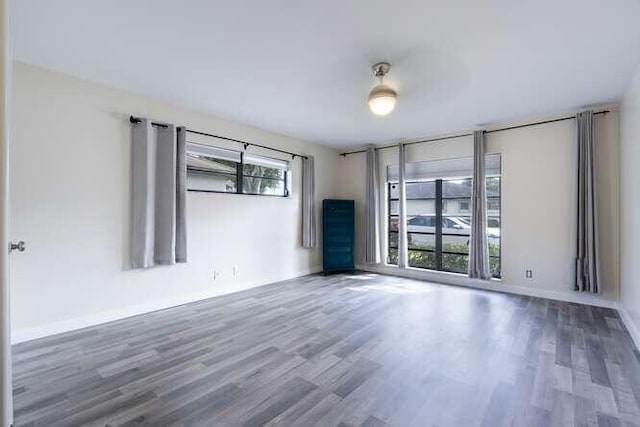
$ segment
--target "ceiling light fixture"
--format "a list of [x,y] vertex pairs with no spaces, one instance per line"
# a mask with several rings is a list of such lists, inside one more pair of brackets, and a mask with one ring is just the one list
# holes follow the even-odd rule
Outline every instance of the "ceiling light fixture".
[[371,111],[377,115],[386,115],[392,112],[396,103],[397,93],[390,87],[383,83],[383,79],[390,69],[390,64],[387,62],[381,62],[374,65],[373,68],[374,75],[380,79],[380,83],[371,90],[368,99],[368,104]]

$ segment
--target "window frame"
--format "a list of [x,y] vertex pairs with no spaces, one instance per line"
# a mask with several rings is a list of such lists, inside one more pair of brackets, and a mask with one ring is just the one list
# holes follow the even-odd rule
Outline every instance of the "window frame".
[[[409,240],[407,237],[407,253],[410,251],[433,253],[435,268],[431,268],[407,265],[412,268],[457,274],[464,274],[457,271],[447,270],[443,269],[443,255],[466,256],[468,264],[469,252],[465,253],[443,250],[442,243],[443,236],[458,236],[457,234],[447,233],[443,232],[443,222],[444,200],[451,199],[443,196],[442,183],[450,179],[439,179],[420,181],[406,181],[405,184],[413,184],[421,182],[434,182],[435,186],[435,198],[412,198],[407,200],[434,200],[435,206],[434,218],[436,223],[434,228],[434,232],[421,232],[417,231],[407,232],[407,236],[410,234],[433,235],[435,243],[434,249],[416,248],[411,248]],[[400,185],[399,182],[391,181],[387,181],[387,244],[386,265],[397,266],[397,255],[399,252],[399,238],[396,246],[391,246],[391,233],[399,234],[399,230],[394,231],[390,228],[392,219],[396,219],[399,225],[400,218],[398,214],[392,214],[391,208],[392,202],[399,201],[399,198],[392,198],[391,185]],[[497,199],[499,204],[499,213],[498,218],[500,225],[500,234],[498,238],[499,243],[498,248],[498,255],[493,255],[489,254],[489,259],[498,259],[499,266],[497,275],[492,274],[492,278],[497,279],[501,279],[503,275],[502,268],[502,175],[497,176],[489,176],[485,177],[485,186],[487,178],[499,178],[499,195],[495,196],[487,196],[487,200],[492,199]],[[391,262],[391,250],[396,251],[396,262]],[[470,176],[463,179],[472,179]]]
[[[283,169],[283,179],[268,178],[252,175],[248,175],[244,174],[244,152],[227,149],[223,150],[234,151],[240,154],[240,161],[236,163],[235,171],[236,183],[235,191],[208,190],[202,189],[190,189],[187,177],[187,192],[238,195],[267,197],[286,198],[291,198],[291,192],[290,186],[291,180],[291,171],[290,167]],[[244,177],[251,178],[259,178],[282,182],[284,191],[283,194],[273,194],[251,193],[244,192]],[[207,172],[199,170],[195,167],[190,169],[197,173],[207,174]],[[201,145],[206,145],[187,140],[187,148],[190,144]],[[255,157],[262,157],[269,160],[269,157],[251,154]],[[190,168],[186,166],[187,172],[189,172]],[[216,173],[210,173],[211,176]],[[232,173],[227,174],[232,176]],[[212,146],[210,147],[219,148]]]

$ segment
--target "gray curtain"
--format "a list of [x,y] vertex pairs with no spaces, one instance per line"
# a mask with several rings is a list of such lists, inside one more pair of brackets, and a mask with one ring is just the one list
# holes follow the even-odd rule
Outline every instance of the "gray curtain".
[[313,156],[308,156],[302,159],[302,246],[305,248],[315,248],[317,245],[316,218],[315,211],[315,184],[314,161]]
[[399,147],[399,171],[398,175],[399,179],[399,209],[398,232],[398,266],[401,268],[406,268],[408,264],[407,241],[406,208],[406,188],[405,184],[406,176],[406,148],[404,144],[400,142]]
[[370,145],[367,149],[366,154],[366,176],[365,199],[365,263],[380,263],[380,235],[379,231],[380,223],[379,200],[379,173],[378,156],[374,146]]
[[485,167],[485,138],[484,131],[474,131],[474,152],[473,167],[471,233],[469,247],[468,277],[473,278],[477,278],[485,280],[489,280],[491,276],[489,265],[489,256],[487,234],[487,209],[486,190]]
[[186,219],[186,205],[187,183],[186,148],[186,128],[182,127],[177,127],[176,180],[176,241],[175,256],[176,262],[181,263],[187,262],[187,242]]
[[597,237],[598,235],[596,197],[596,175],[594,153],[594,127],[593,112],[589,110],[578,113],[576,117],[577,125],[577,157],[578,162],[577,169],[578,173],[577,180],[576,255],[574,274],[574,290],[599,293],[599,250]]
[[132,153],[132,216],[130,257],[132,268],[145,268],[162,264],[173,264],[177,262],[186,262],[186,229],[185,206],[186,182],[185,129],[169,125],[165,127],[153,127],[149,119],[143,119],[138,123],[133,124]]

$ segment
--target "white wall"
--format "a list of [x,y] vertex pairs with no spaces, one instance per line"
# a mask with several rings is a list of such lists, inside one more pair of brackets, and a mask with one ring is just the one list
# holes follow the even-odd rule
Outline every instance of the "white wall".
[[[321,199],[332,196],[337,158],[336,152],[330,149],[159,102],[21,63],[15,63],[14,70],[11,225],[13,240],[26,240],[28,251],[13,257],[11,275],[14,341],[21,340],[215,295],[239,290],[316,271],[321,267],[321,253],[300,248],[300,159],[293,161],[293,196],[286,198],[189,192],[187,199],[188,221],[188,264],[129,271],[126,264],[128,246],[130,125],[127,118],[132,114],[188,126],[193,129],[219,134],[315,156],[317,209],[319,216]],[[238,265],[238,275],[234,277],[231,270]],[[213,269],[222,274],[213,280]],[[209,140],[212,144],[223,146],[222,142]]]
[[[487,134],[487,153],[501,153],[503,173],[502,190],[502,281],[491,284],[489,288],[541,295],[549,297],[613,305],[618,297],[619,284],[618,251],[618,188],[619,134],[618,112],[614,110],[609,114],[596,116],[598,138],[597,153],[598,190],[602,252],[602,296],[593,296],[574,293],[571,282],[573,261],[574,233],[573,218],[574,212],[575,162],[574,121],[566,121]],[[363,265],[363,231],[364,154],[349,155],[341,161],[341,196],[356,199],[359,236],[357,244],[359,264]],[[473,156],[473,137],[461,137],[433,143],[409,145],[407,151],[407,162]],[[451,283],[481,285],[460,275],[427,272],[423,270],[409,269],[408,275]],[[380,150],[380,164],[381,188],[385,188],[386,165],[397,162],[397,149]],[[377,266],[372,270],[392,273],[400,271],[396,266]],[[383,220],[382,235],[386,236],[386,204],[383,197],[382,204]],[[525,279],[525,269],[533,269],[533,279]]]
[[640,67],[639,67],[621,106],[621,227],[622,231],[621,246],[621,291],[620,300],[623,313],[627,319],[627,326],[636,339],[636,344],[640,347]]

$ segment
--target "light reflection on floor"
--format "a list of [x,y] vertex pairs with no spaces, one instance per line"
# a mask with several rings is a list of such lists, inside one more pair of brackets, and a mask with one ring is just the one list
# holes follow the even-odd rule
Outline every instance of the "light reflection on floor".
[[[394,282],[392,279],[387,283],[379,283],[368,285],[364,285],[356,287],[348,287],[347,289],[354,291],[361,292],[373,291],[382,292],[393,294],[423,294],[432,292],[436,289],[429,284],[422,282],[408,282],[403,279],[403,281]],[[375,277],[378,275],[370,275],[369,280]],[[356,276],[352,277],[356,279]]]

